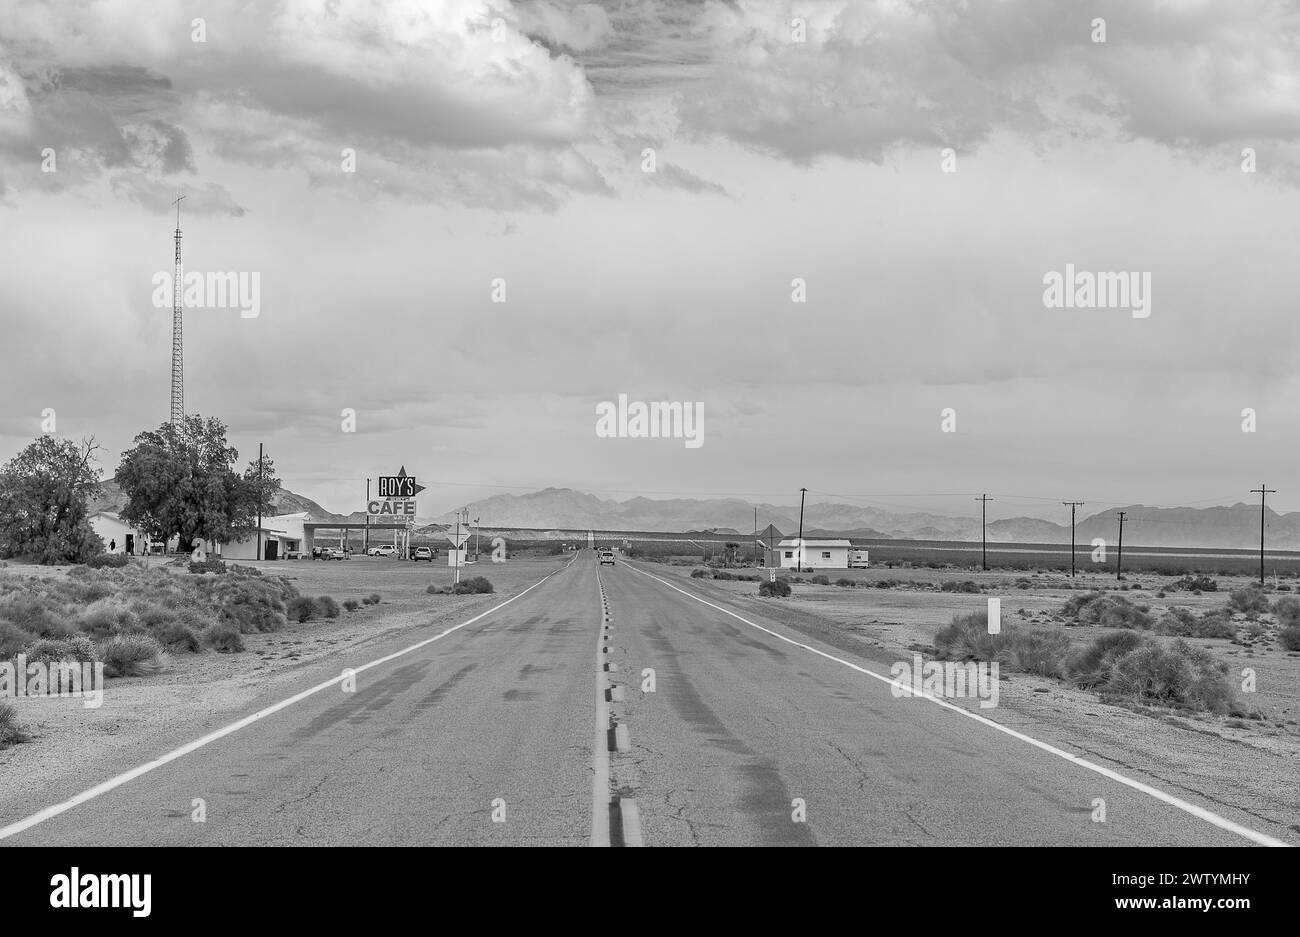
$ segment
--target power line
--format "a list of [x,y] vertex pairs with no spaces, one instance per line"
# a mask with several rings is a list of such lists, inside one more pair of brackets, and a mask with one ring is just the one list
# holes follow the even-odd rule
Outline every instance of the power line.
[[1265,498],[1267,493],[1276,493],[1275,489],[1267,489],[1264,483],[1261,483],[1260,489],[1251,489],[1252,493],[1258,493],[1261,495],[1260,502],[1260,582],[1262,586],[1265,581]]

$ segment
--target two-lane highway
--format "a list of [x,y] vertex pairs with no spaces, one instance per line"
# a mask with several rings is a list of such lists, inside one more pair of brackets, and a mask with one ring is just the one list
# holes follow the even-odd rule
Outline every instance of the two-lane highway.
[[[1274,842],[1240,815],[1225,817],[1147,779],[1128,777],[1036,741],[1024,718],[1011,730],[999,729],[999,711],[967,710],[891,692],[888,661],[853,657],[728,603],[710,590],[651,565],[625,562],[601,569],[587,552],[509,600],[494,599],[453,629],[435,627],[314,671],[301,692],[200,739],[178,738],[170,751],[139,752],[111,778],[88,778],[76,788],[49,790],[47,802],[9,805],[0,820],[4,844],[603,845],[609,812],[602,773],[608,765],[610,796],[634,810],[645,845],[1239,845]],[[606,710],[629,750],[607,752]],[[355,693],[337,678],[344,668],[357,669]],[[607,678],[615,690],[606,704],[600,688]],[[609,653],[601,635],[608,608]],[[1104,800],[1105,823],[1094,819]],[[616,664],[606,678],[601,661]]]

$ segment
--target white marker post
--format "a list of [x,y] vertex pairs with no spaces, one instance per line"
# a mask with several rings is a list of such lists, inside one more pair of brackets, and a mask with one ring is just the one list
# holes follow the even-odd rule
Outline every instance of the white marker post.
[[991,597],[987,599],[987,630],[989,634],[1000,634],[1000,626],[1001,599]]

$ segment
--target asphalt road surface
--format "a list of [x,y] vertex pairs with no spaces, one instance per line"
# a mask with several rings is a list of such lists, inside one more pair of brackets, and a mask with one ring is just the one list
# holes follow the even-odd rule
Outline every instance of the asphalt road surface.
[[[889,684],[855,667],[888,676],[888,663],[853,656],[716,600],[699,601],[690,581],[666,577],[651,563],[597,567],[594,554],[584,551],[571,564],[468,623],[409,636],[313,673],[300,694],[271,713],[211,727],[225,733],[207,742],[177,737],[173,751],[136,752],[137,766],[113,778],[87,778],[77,798],[55,791],[45,812],[0,819],[4,845],[606,845],[847,845],[1246,845],[1269,842],[1241,817],[1225,818],[1196,803],[1170,803],[1163,789],[1099,772],[1063,753],[1034,744],[1032,724],[1019,719],[1016,736],[995,728],[1000,712],[893,695]],[[346,693],[337,672],[355,667],[355,691]],[[204,801],[207,823],[192,822],[196,798]],[[1106,822],[1094,822],[1098,800],[1105,800]]]

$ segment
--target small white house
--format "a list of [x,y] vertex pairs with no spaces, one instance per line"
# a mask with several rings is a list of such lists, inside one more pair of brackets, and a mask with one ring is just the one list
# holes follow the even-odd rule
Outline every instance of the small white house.
[[[262,558],[268,560],[283,559],[289,551],[301,551],[304,537],[304,523],[310,519],[307,511],[263,518],[261,532]],[[254,529],[245,539],[219,544],[217,552],[224,560],[257,560],[258,531]]]
[[103,540],[106,551],[134,555],[143,553],[145,537],[135,528],[115,513],[100,510],[91,515],[88,519],[92,528]]
[[793,538],[782,540],[778,545],[781,566],[786,568],[821,569],[849,569],[849,555],[852,545],[848,539],[830,539],[818,540]]

